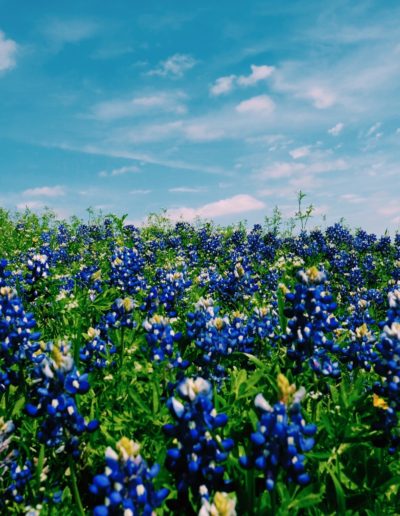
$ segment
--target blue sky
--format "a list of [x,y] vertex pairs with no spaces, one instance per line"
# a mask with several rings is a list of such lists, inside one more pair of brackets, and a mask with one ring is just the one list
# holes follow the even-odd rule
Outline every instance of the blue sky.
[[294,214],[297,190],[307,192],[306,202],[315,205],[314,224],[331,223],[343,218],[349,225],[379,232],[400,228],[400,29],[400,4],[396,1],[287,1],[212,1],[87,1],[0,0],[0,205],[11,210],[53,208],[60,217],[86,216],[86,208],[128,215],[128,221],[139,223],[149,213],[166,209],[171,218],[193,220],[196,216],[211,218],[221,224],[244,220],[261,223],[277,204],[286,217]]

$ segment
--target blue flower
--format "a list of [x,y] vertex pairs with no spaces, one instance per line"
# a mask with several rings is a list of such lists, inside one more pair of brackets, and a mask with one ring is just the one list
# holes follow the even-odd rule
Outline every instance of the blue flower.
[[268,491],[274,489],[280,471],[285,472],[287,481],[293,481],[301,485],[307,484],[310,480],[309,474],[306,472],[304,452],[311,450],[314,445],[313,437],[317,429],[314,424],[306,424],[302,416],[300,403],[305,394],[305,390],[303,388],[296,392],[294,386],[290,386],[288,381],[283,375],[279,375],[278,382],[282,399],[272,407],[260,393],[255,399],[255,404],[260,413],[260,417],[256,431],[251,434],[251,451],[249,455],[240,457],[240,464],[246,469],[254,468],[263,473],[265,486]]
[[159,507],[168,495],[170,490],[163,488],[156,491],[153,482],[159,471],[158,465],[149,468],[146,462],[139,454],[139,445],[124,437],[116,445],[118,453],[109,446],[106,451],[106,467],[104,473],[95,476],[89,489],[101,503],[94,508],[94,515],[101,516],[124,514],[151,516],[155,508]]

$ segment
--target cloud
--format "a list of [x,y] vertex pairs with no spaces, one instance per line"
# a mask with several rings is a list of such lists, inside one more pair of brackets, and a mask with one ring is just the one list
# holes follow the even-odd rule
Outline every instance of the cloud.
[[210,89],[210,93],[215,96],[216,96],[230,92],[233,88],[236,77],[235,75],[229,75],[231,76],[226,76],[218,78]]
[[71,145],[66,143],[47,144],[41,144],[48,148],[56,148],[64,150],[92,155],[104,156],[118,158],[123,158],[129,160],[140,161],[144,163],[157,165],[168,168],[182,170],[190,170],[194,171],[227,176],[232,174],[220,166],[213,166],[196,163],[192,163],[180,160],[163,158],[158,156],[139,151],[134,151],[102,145],[85,145],[81,146],[77,145]]
[[212,203],[206,204],[198,208],[180,207],[182,208],[171,209],[167,210],[166,215],[173,220],[178,220],[182,219],[187,220],[193,220],[198,217],[201,218],[214,218],[228,215],[232,215],[252,211],[264,209],[266,204],[252,196],[245,194],[240,194],[229,198],[220,200]]
[[263,179],[269,178],[274,179],[284,178],[293,176],[296,172],[305,170],[305,165],[301,163],[285,162],[277,162],[270,166],[269,166],[256,175]]
[[22,195],[26,196],[43,197],[48,197],[50,198],[64,196],[65,194],[65,188],[61,186],[53,186],[55,187],[47,186],[32,188],[22,191]]
[[360,194],[347,193],[349,194],[344,194],[340,196],[341,199],[352,204],[357,204],[365,202],[367,200],[365,197],[358,195]]
[[42,30],[46,37],[54,43],[58,45],[61,45],[69,43],[77,43],[83,40],[91,38],[99,31],[99,24],[91,20],[75,19],[67,20],[55,19],[51,19]]
[[249,86],[253,85],[262,80],[264,80],[269,77],[275,69],[274,67],[265,65],[258,66],[254,65],[251,65],[251,74],[248,76],[240,76],[236,82],[241,86]]
[[382,125],[381,122],[376,122],[378,123],[373,124],[368,130],[366,134],[367,137],[369,137],[373,135],[381,126]]
[[147,75],[154,76],[163,76],[182,77],[184,73],[194,67],[197,61],[191,56],[186,54],[175,54],[166,60],[161,62],[159,66],[155,69],[148,72],[147,71]]
[[39,210],[44,208],[45,206],[44,202],[34,200],[33,201],[29,201],[18,203],[16,206],[17,210],[23,210],[27,209],[32,210]]
[[342,131],[344,127],[344,124],[340,122],[338,123],[330,129],[327,132],[333,136],[338,136]]
[[261,179],[273,179],[288,178],[293,176],[298,173],[313,174],[324,173],[334,171],[339,171],[348,169],[349,167],[348,163],[343,158],[331,161],[316,161],[312,163],[304,164],[306,163],[280,162],[276,162],[256,174],[257,177]]
[[251,65],[251,73],[247,76],[241,76],[231,75],[218,78],[210,89],[210,93],[215,96],[216,96],[230,92],[236,85],[245,87],[254,85],[260,81],[268,78],[274,72],[275,68],[271,66],[263,65],[259,66],[255,65]]
[[260,95],[251,98],[247,100],[240,102],[236,107],[236,111],[240,113],[247,114],[263,115],[272,113],[275,109],[275,105],[269,96],[265,95]]
[[186,113],[186,107],[181,101],[185,96],[181,92],[167,93],[162,93],[146,96],[136,97],[126,100],[121,100],[117,99],[103,102],[96,104],[92,109],[92,117],[96,119],[105,120],[112,120],[142,115],[162,111],[167,113],[182,114]]
[[10,70],[16,66],[16,55],[18,50],[18,46],[16,42],[11,39],[6,39],[4,32],[0,31],[0,72]]
[[314,105],[318,109],[325,109],[330,107],[335,104],[336,98],[334,93],[328,89],[318,86],[312,87],[304,93],[304,97],[312,100]]
[[308,146],[304,146],[302,147],[296,148],[289,152],[290,156],[294,159],[297,159],[305,157],[309,155],[310,153],[310,147]]
[[132,195],[145,195],[151,193],[152,190],[148,189],[134,189],[129,191],[129,193]]
[[187,187],[183,186],[181,187],[177,187],[169,188],[168,191],[172,193],[197,193],[204,192],[206,188],[202,187]]
[[135,166],[125,166],[115,169],[114,169],[109,172],[105,171],[106,170],[100,171],[98,175],[101,177],[105,177],[116,176],[124,175],[130,173],[135,173],[140,172],[140,171],[139,167]]
[[201,142],[202,141],[204,142],[216,140],[222,138],[224,135],[224,131],[212,128],[205,124],[191,124],[184,127],[184,134],[189,140]]

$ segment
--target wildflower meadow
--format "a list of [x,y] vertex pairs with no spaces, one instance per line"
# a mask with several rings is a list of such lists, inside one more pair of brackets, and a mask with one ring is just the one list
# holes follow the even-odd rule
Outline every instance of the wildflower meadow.
[[400,514],[400,234],[380,236],[339,223],[323,228],[306,229],[311,210],[299,208],[294,226],[282,225],[278,211],[261,225],[238,224],[224,227],[206,221],[174,222],[155,214],[141,228],[127,223],[125,218],[111,215],[61,221],[49,212],[39,216],[29,211],[15,214],[0,209],[0,513],[6,515],[191,515],[208,516],[293,515],[371,515]]

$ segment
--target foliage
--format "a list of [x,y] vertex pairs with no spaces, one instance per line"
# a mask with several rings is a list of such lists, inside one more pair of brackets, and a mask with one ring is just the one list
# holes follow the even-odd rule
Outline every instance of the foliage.
[[50,211],[40,217],[28,211],[15,215],[0,209],[0,509],[3,514],[111,514],[197,514],[204,515],[313,514],[398,514],[400,510],[400,469],[398,457],[400,440],[400,235],[379,237],[359,229],[353,233],[341,223],[322,229],[305,230],[314,208],[301,206],[305,196],[300,191],[298,212],[286,227],[279,209],[262,225],[219,227],[210,222],[174,223],[164,215],[152,214],[142,229],[125,223],[125,217],[99,216],[89,211],[90,221],[59,221]]

